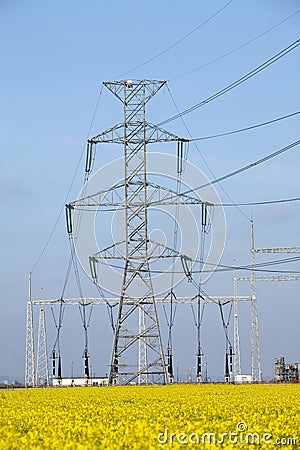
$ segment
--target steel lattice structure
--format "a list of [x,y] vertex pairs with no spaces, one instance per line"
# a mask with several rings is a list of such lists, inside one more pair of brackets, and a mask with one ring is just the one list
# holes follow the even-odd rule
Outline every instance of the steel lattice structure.
[[[106,305],[117,306],[119,303],[119,299],[115,297],[93,297],[77,298],[67,298],[61,299],[57,298],[51,299],[37,299],[30,302],[32,306],[39,306],[48,305],[53,306],[62,304],[66,306],[73,306],[85,304],[86,305]],[[250,301],[252,297],[239,295],[240,296],[215,296],[211,295],[207,296],[201,295],[200,303],[203,304],[219,303],[224,304],[235,301]],[[198,301],[198,296],[191,297],[189,296],[177,296],[173,298],[173,302],[179,305],[182,304],[197,305]],[[166,304],[170,302],[169,298],[165,296],[166,297],[156,297],[155,299],[156,303],[164,303]]]
[[33,311],[33,307],[31,295],[31,272],[29,275],[29,289],[27,306],[26,315],[26,341],[25,346],[26,344],[25,367],[25,387],[35,387],[35,363],[34,334]]
[[[253,227],[252,229],[251,267],[251,276],[234,277],[234,297],[238,300],[238,283],[242,281],[246,281],[251,283],[251,368],[252,380],[255,382],[261,382],[262,378],[260,360],[259,334],[257,304],[257,295],[256,282],[259,281],[279,282],[298,281],[300,280],[300,276],[291,274],[283,275],[256,275],[256,253],[273,254],[273,253],[288,254],[295,254],[300,253],[300,246],[267,248],[254,248],[254,244]],[[241,360],[239,334],[238,311],[238,301],[234,301],[234,370],[235,374],[241,374]]]
[[45,317],[45,313],[44,309],[40,309],[39,315],[38,338],[37,354],[36,373],[36,386],[40,385],[44,386],[49,384],[48,356],[47,347],[46,328]]
[[[103,305],[118,306],[120,300],[115,297],[107,298],[109,297],[88,297],[86,298],[66,298],[62,300],[57,298],[51,299],[41,299],[29,300],[27,303],[27,310],[28,312],[26,325],[27,333],[33,336],[35,329],[33,315],[33,309],[36,307],[53,307],[62,304],[65,306],[92,305]],[[229,302],[233,302],[236,304],[241,301],[251,301],[251,296],[234,295],[232,296],[203,296],[200,301],[201,305],[208,304],[216,304],[220,303],[225,305]],[[29,340],[26,349],[26,354],[29,361],[33,361],[33,365],[31,364],[26,371],[26,387],[34,387],[37,379],[37,371],[34,364],[35,359],[34,348],[31,344]],[[174,304],[181,305],[198,305],[198,296],[190,297],[177,296],[173,298]],[[156,297],[155,300],[157,304],[168,304],[170,300],[168,297]],[[45,349],[47,344],[46,328],[39,325],[39,329],[44,329],[43,333],[45,337]],[[45,355],[43,359],[45,360]]]
[[251,272],[251,337],[251,373],[253,382],[261,382],[262,380],[260,357],[259,332],[258,314],[257,305],[257,295],[256,282],[257,278],[256,273],[256,255],[254,239],[254,226],[252,220],[252,245],[250,253],[250,259],[252,271]]
[[[164,85],[165,81],[145,80],[124,80],[104,83],[105,87],[109,90],[122,102],[124,117],[123,122],[89,139],[87,145],[86,173],[90,172],[97,145],[106,143],[122,144],[124,154],[124,180],[97,193],[80,198],[66,206],[67,228],[69,234],[73,235],[73,210],[95,210],[109,208],[122,208],[125,213],[125,239],[101,249],[98,253],[89,256],[91,275],[95,284],[98,284],[98,264],[106,260],[110,264],[115,259],[124,262],[123,279],[119,297],[107,298],[78,298],[43,300],[32,300],[30,288],[27,306],[26,339],[26,371],[25,378],[26,386],[33,386],[39,381],[41,364],[45,363],[46,334],[44,316],[40,314],[39,339],[36,371],[35,364],[33,305],[53,305],[58,304],[87,306],[91,304],[104,304],[118,307],[118,312],[115,326],[110,365],[109,384],[152,383],[168,383],[171,379],[165,361],[156,304],[171,301],[168,297],[156,297],[153,290],[150,263],[159,258],[185,258],[179,252],[149,238],[148,225],[148,208],[155,205],[200,205],[205,208],[214,206],[192,195],[182,194],[169,188],[152,183],[147,177],[147,144],[161,142],[178,142],[178,175],[182,169],[183,143],[189,141],[146,121],[146,104]],[[238,314],[238,301],[251,300],[251,363],[252,379],[255,383],[261,381],[258,317],[257,308],[256,285],[257,280],[287,281],[288,276],[275,277],[267,276],[256,276],[256,253],[300,253],[300,247],[255,249],[253,226],[252,228],[252,245],[250,253],[252,270],[250,277],[234,277],[234,296],[210,296],[201,298],[200,303],[223,303],[234,302],[234,374],[241,374],[241,365]],[[238,296],[238,281],[251,281],[251,296]],[[177,297],[172,300],[176,303],[199,304],[199,297]],[[202,373],[197,373],[197,378],[202,379]]]
[[[150,383],[167,383],[168,379],[163,350],[149,263],[152,258],[179,257],[179,253],[149,239],[147,211],[150,205],[194,204],[207,204],[198,198],[180,194],[167,188],[151,183],[147,178],[146,144],[160,142],[178,142],[178,153],[183,155],[183,143],[188,140],[179,137],[146,121],[146,103],[165,85],[165,81],[145,80],[124,80],[103,83],[123,104],[124,121],[88,140],[87,166],[86,171],[90,168],[95,146],[100,143],[114,143],[124,145],[124,181],[105,190],[78,200],[67,205],[67,215],[70,223],[71,211],[77,208],[122,207],[125,211],[125,239],[123,243],[113,244],[90,257],[93,279],[97,282],[96,264],[103,259],[121,259],[124,263],[123,281],[119,301],[119,306],[112,351],[109,380],[109,384]],[[124,249],[124,254],[120,256],[120,244]]]

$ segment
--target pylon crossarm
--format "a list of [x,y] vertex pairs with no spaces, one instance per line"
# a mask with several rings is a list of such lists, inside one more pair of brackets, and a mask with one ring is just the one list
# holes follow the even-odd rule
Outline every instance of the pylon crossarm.
[[258,248],[252,250],[256,253],[278,253],[291,254],[295,254],[300,253],[300,246],[295,246],[291,247],[285,247],[267,248]]
[[123,123],[120,123],[104,131],[88,140],[88,142],[92,144],[105,143],[119,143],[123,144],[124,142],[124,132],[123,134],[124,127]]
[[[119,297],[100,297],[94,298],[91,297],[87,298],[67,298],[63,299],[64,306],[72,306],[81,304],[82,302],[86,302],[90,303],[94,305],[105,305],[108,303],[112,306],[118,305],[120,300]],[[206,304],[219,302],[223,303],[227,303],[229,301],[250,301],[252,297],[248,296],[238,296],[234,299],[233,296],[210,296],[200,300],[201,304]],[[173,303],[184,304],[197,304],[198,301],[196,297],[184,296],[177,296],[172,299]],[[62,299],[37,299],[32,301],[32,305],[51,305],[53,306],[61,304]],[[167,297],[155,297],[155,303],[170,303],[170,299]],[[132,298],[132,303],[130,303],[130,299],[128,305],[136,305],[136,299]]]
[[154,80],[120,80],[122,81],[103,82],[107,89],[108,89],[123,103],[131,103],[136,96],[136,98],[143,97],[143,103],[146,104],[157,92],[160,89],[166,84],[166,81]]
[[134,134],[132,131],[124,137],[124,123],[117,124],[113,127],[108,129],[97,135],[88,140],[89,144],[107,143],[124,144],[126,140],[134,144],[138,144],[141,140],[138,133],[139,129],[145,129],[145,134],[142,141],[143,143],[170,142],[175,141],[188,142],[188,140],[180,137],[165,130],[155,125],[150,123],[132,122],[127,122],[127,126],[134,130]]
[[90,256],[90,259],[94,260],[97,262],[102,259],[120,259],[124,260],[125,259],[124,254],[124,250],[121,246],[125,246],[125,240],[123,240],[112,244],[102,249],[98,252],[93,255]]
[[150,248],[149,253],[149,259],[155,259],[159,257],[165,258],[174,257],[181,257],[182,255],[181,253],[169,247],[162,243],[160,243],[152,239],[149,239],[149,243],[153,245],[153,249]]
[[[256,280],[263,281],[283,281],[281,282],[288,281],[296,281],[300,280],[300,276],[298,275],[256,275],[255,278]],[[234,278],[238,281],[251,281],[251,277],[236,277]]]
[[[181,257],[183,254],[169,247],[162,243],[149,239],[148,243],[154,247],[149,247],[148,255],[148,259],[166,258]],[[101,250],[95,254],[89,257],[91,258],[89,259],[99,262],[103,259],[113,259],[125,261],[125,257],[122,253],[120,247],[125,245],[125,241],[123,240],[109,246]],[[142,253],[136,256],[131,255],[131,260],[144,260],[144,256]]]
[[155,125],[150,123],[146,123],[146,143],[165,142],[178,141],[185,142],[189,142],[189,140],[178,136]]
[[[163,186],[157,185],[151,182],[148,182],[148,197],[147,204],[148,206],[157,205],[165,205],[188,204],[197,204],[199,205],[204,204],[208,206],[213,206],[213,204],[209,202],[205,202],[199,198],[184,194],[179,193],[174,190],[167,188]],[[153,187],[153,190],[149,192],[149,188]]]
[[87,196],[78,199],[68,204],[74,209],[82,207],[89,207],[110,206],[124,206],[124,181],[123,181],[109,188]]
[[[141,203],[141,199],[137,198],[138,188],[143,195],[144,183],[140,180],[128,183],[128,188],[133,189],[132,197],[128,197],[127,202],[125,202],[124,191],[124,181],[121,182],[113,186],[106,190],[102,190],[96,193],[78,199],[68,204],[73,208],[92,208],[105,207],[126,208],[126,204],[129,209],[139,207],[142,209],[145,205]],[[147,185],[148,190],[146,204],[147,207],[155,206],[184,205],[200,205],[204,204],[209,207],[215,206],[209,202],[205,202],[199,198],[179,193],[174,190],[148,182]]]

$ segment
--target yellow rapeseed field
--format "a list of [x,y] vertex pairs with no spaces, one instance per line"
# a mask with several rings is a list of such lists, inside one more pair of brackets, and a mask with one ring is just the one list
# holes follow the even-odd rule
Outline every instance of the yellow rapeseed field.
[[203,448],[207,449],[222,448],[231,449],[246,448],[300,448],[299,424],[300,386],[294,385],[174,385],[170,386],[147,386],[32,389],[28,390],[0,391],[1,421],[0,450],[43,449],[77,449],[129,449]]

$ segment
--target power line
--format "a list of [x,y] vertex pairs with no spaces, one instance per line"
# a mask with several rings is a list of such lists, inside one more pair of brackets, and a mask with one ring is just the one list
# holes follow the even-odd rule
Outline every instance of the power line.
[[[63,211],[64,211],[69,195],[73,186],[81,164],[85,149],[85,145],[84,145],[72,179],[63,203],[60,209],[56,220],[43,247],[30,272],[32,273],[38,265],[44,254],[54,234]],[[91,129],[93,125],[99,104],[102,93],[102,86],[101,88],[93,114],[91,122],[88,130],[87,137],[89,136]]]
[[[194,141],[194,144],[199,155],[210,173],[215,179],[216,177],[213,171],[200,150],[196,142],[195,143],[196,139],[193,139],[190,131],[183,117],[181,117],[181,119],[186,130],[190,138],[190,141]],[[233,200],[229,194],[225,189],[224,187],[220,185],[220,187],[229,200],[230,201],[231,201],[233,206],[236,206],[237,210],[241,213],[243,217],[250,221],[250,219],[244,212]],[[178,107],[168,85],[167,86],[168,92],[177,111],[179,111]]]
[[215,207],[230,207],[238,205],[239,206],[247,206],[266,205],[271,204],[284,203],[295,202],[300,201],[300,197],[297,197],[293,198],[276,200],[264,201],[257,202],[239,203],[235,204],[237,205],[231,204],[225,204],[227,203],[219,204],[214,204]]
[[[280,259],[268,261],[256,264],[255,269],[259,268],[266,267],[300,261],[300,256],[295,256],[297,257],[293,257]],[[236,266],[231,266],[218,263],[218,264],[209,263],[207,262],[206,264],[217,268],[216,271],[220,271],[243,270],[253,270],[253,269],[252,265]],[[276,272],[292,273],[291,271],[273,271]],[[259,270],[257,271],[267,272],[270,270],[257,269]],[[297,272],[292,272],[295,273],[299,273]]]
[[226,57],[243,48],[276,28],[288,20],[296,15],[300,12],[300,9],[274,25],[263,32],[257,35],[251,39],[240,45],[220,56],[204,64],[193,69],[178,75],[170,79],[169,81],[173,81],[177,79],[185,76],[200,70]]
[[282,148],[252,163],[242,167],[221,177],[220,177],[209,182],[192,189],[190,189],[182,193],[182,195],[184,195],[194,191],[196,191],[211,185],[225,180],[241,173],[267,161],[291,149],[300,144],[300,139]]
[[213,135],[212,135],[190,139],[190,141],[199,141],[211,139],[226,136],[231,135],[261,127],[280,121],[294,116],[300,114],[300,110],[293,113],[283,116],[264,122],[246,127],[239,129]]
[[[262,267],[267,267],[271,266],[284,264],[292,262],[298,262],[300,259],[300,257],[293,257],[291,258],[261,263],[256,265],[255,272],[275,273],[292,274],[296,274],[300,273],[300,271],[282,270],[274,270],[259,268]],[[241,271],[253,271],[253,267],[251,265],[237,266],[232,266],[220,264],[215,264],[203,261],[203,264],[209,265],[215,267],[215,269],[196,270],[192,270],[192,273],[217,273],[222,272]],[[161,274],[166,273],[166,269],[152,269],[151,272],[157,274]],[[117,269],[123,270],[125,268],[120,265],[110,263],[110,267]],[[172,271],[172,273],[177,274],[183,273],[183,271]],[[192,263],[196,263],[200,260],[191,260]],[[98,261],[99,264],[107,264],[104,262]],[[140,270],[143,271],[143,269]]]
[[[212,204],[213,207],[228,207],[247,206],[254,206],[274,204],[283,203],[289,203],[296,202],[300,201],[300,197],[296,197],[294,198],[284,199],[265,201],[250,202],[240,203],[228,203]],[[112,208],[103,207],[103,209],[99,209],[102,208],[97,206],[97,210],[101,210],[101,212],[114,212],[118,210],[119,211],[126,208],[123,206],[116,206]],[[82,207],[77,209],[79,210],[84,211],[90,211],[90,209],[86,209]]]
[[147,60],[142,63],[123,73],[117,76],[116,78],[119,78],[124,76],[144,66],[163,55],[183,41],[206,24],[216,16],[234,1],[235,0],[231,0],[228,2],[222,7],[206,19],[195,28],[179,39],[162,51]]
[[183,116],[190,113],[223,95],[241,84],[254,76],[272,64],[280,59],[285,56],[293,50],[300,45],[300,39],[298,39],[278,53],[245,75],[224,88],[202,101],[179,113],[157,124],[157,126],[165,125],[165,124],[182,117]]

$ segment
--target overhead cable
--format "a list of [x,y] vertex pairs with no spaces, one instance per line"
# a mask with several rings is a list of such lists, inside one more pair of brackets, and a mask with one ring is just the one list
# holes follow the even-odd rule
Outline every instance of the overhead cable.
[[280,21],[274,25],[263,32],[255,36],[251,39],[238,46],[222,55],[213,59],[210,61],[195,68],[180,74],[170,79],[169,81],[173,81],[177,79],[185,76],[200,70],[218,61],[223,59],[228,56],[245,47],[263,36],[272,31],[279,26],[296,15],[300,13],[300,9],[299,9],[293,13]]
[[234,204],[228,203],[214,204],[215,207],[230,207],[238,205],[239,206],[251,206],[264,205],[282,203],[288,203],[293,202],[300,201],[300,197],[294,197],[296,198],[283,199],[266,201],[250,202],[242,203],[238,203]]
[[300,114],[300,110],[293,113],[286,115],[264,122],[256,124],[246,127],[243,128],[230,131],[212,135],[201,137],[189,139],[189,141],[199,141],[211,139],[236,134],[242,132],[247,131],[261,127],[280,121],[294,116]]
[[148,59],[142,63],[119,75],[115,78],[120,78],[144,66],[163,55],[186,39],[195,32],[205,25],[222,11],[234,1],[235,0],[230,0],[224,5],[214,13],[206,19],[195,28],[183,36],[165,49]]
[[185,195],[191,192],[193,192],[204,188],[213,184],[218,183],[239,174],[259,165],[291,149],[300,144],[300,139],[296,141],[295,141],[287,146],[284,147],[254,162],[240,168],[223,176],[213,180],[209,182],[199,186],[192,189],[190,189],[182,193],[182,195]]
[[[216,177],[212,169],[206,160],[196,142],[194,142],[194,145],[199,155],[207,168],[212,176],[216,179]],[[250,221],[250,219],[239,206],[235,204],[235,203],[225,188],[221,185],[220,186],[224,193],[227,197],[242,215],[242,216],[246,218],[246,220]],[[190,139],[188,140],[192,141],[196,141],[192,137],[191,133],[186,123],[185,118],[181,117],[182,122],[188,134]],[[167,86],[168,92],[175,107],[179,113],[179,109],[171,92],[169,88],[168,83]]]
[[161,122],[156,125],[161,126],[166,124],[194,111],[212,101],[216,99],[238,86],[254,76],[260,72],[292,51],[300,45],[300,39],[298,39],[275,55],[248,73],[219,91],[207,98],[199,102],[187,109]]
[[[69,187],[66,194],[65,199],[59,211],[56,219],[47,239],[38,257],[32,267],[31,272],[33,272],[38,265],[44,254],[53,236],[63,212],[73,186],[81,164],[85,150],[85,145],[84,145],[81,153],[76,167]],[[100,93],[99,93],[96,104],[91,121],[89,127],[87,135],[88,138],[93,125],[98,108],[103,88],[101,87]]]

